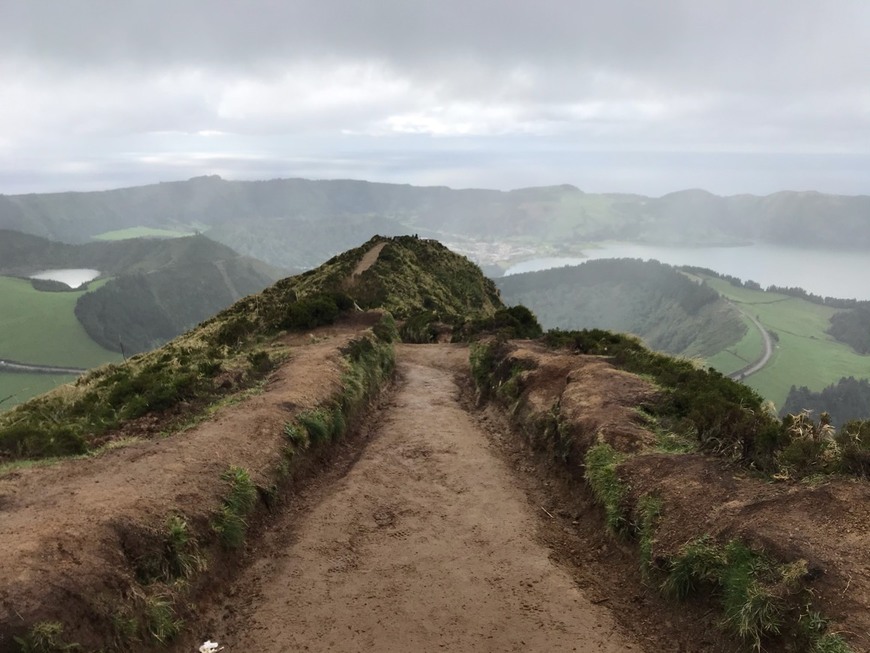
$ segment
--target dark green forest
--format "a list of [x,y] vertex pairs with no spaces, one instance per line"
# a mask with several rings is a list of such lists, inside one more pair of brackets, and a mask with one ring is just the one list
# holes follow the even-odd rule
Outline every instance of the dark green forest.
[[76,305],[75,314],[91,338],[107,349],[132,354],[154,349],[213,315],[242,297],[260,291],[273,281],[261,273],[250,260],[236,257],[230,259],[214,261],[204,260],[190,260],[148,273],[137,272],[121,275],[94,291],[81,296]]
[[278,179],[266,181],[229,181],[210,175],[183,181],[98,192],[0,195],[0,229],[12,229],[65,242],[85,243],[103,232],[138,226],[184,231],[197,229],[243,253],[290,269],[310,266],[377,233],[396,235],[406,233],[497,241],[520,238],[560,248],[565,244],[606,240],[691,245],[770,243],[787,246],[856,250],[870,246],[865,217],[870,211],[870,197],[829,195],[811,192],[781,192],[766,196],[745,195],[722,197],[700,190],[686,190],[655,198],[631,194],[592,194],[569,185],[520,189],[511,191],[426,187],[347,180]]
[[870,353],[870,305],[860,305],[855,308],[835,314],[830,319],[831,326],[828,330],[829,334],[838,340],[851,346],[857,353],[864,354]]
[[789,414],[796,414],[805,409],[811,410],[817,418],[823,411],[830,414],[832,424],[838,428],[853,420],[862,420],[870,418],[870,380],[849,377],[841,379],[837,384],[830,385],[819,392],[812,392],[806,387],[792,387],[780,413],[783,417]]
[[510,276],[496,280],[506,303],[527,305],[539,318],[543,327],[569,330],[597,328],[632,333],[639,336],[652,348],[670,353],[691,356],[707,356],[718,352],[736,342],[743,336],[746,328],[736,310],[721,299],[715,290],[691,280],[674,267],[654,261],[647,262],[631,259],[606,259],[591,261],[575,266]]

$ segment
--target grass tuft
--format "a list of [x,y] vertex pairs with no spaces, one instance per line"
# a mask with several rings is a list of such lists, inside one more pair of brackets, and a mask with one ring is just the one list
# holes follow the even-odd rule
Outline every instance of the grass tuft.
[[32,627],[25,637],[13,637],[19,648],[20,653],[57,653],[63,651],[71,651],[82,650],[81,644],[73,643],[65,643],[63,637],[64,625],[58,622],[40,622]]
[[641,561],[641,571],[644,579],[648,580],[653,567],[653,550],[655,542],[655,528],[662,511],[662,499],[647,494],[639,500],[637,506],[637,528]]
[[164,576],[166,579],[191,578],[194,574],[205,570],[207,565],[206,559],[201,553],[196,539],[191,532],[185,519],[179,515],[173,515],[167,521],[166,527]]
[[320,408],[301,413],[297,419],[307,432],[310,442],[314,445],[318,445],[326,442],[330,439],[332,432],[332,427],[330,415],[324,410]]
[[183,620],[177,617],[172,600],[168,595],[157,594],[145,599],[145,614],[147,631],[150,636],[162,644],[166,644],[179,634],[183,626]]
[[229,483],[230,487],[221,507],[212,522],[212,528],[218,535],[222,543],[226,548],[233,549],[239,548],[243,545],[247,531],[246,516],[253,511],[257,501],[258,494],[255,486],[246,470],[235,466],[231,466],[220,478]]
[[607,444],[602,443],[590,448],[585,457],[585,477],[591,488],[598,502],[604,506],[606,524],[609,530],[616,534],[624,533],[628,524],[624,508],[624,502],[627,494],[626,487],[618,478],[617,467],[624,457]]

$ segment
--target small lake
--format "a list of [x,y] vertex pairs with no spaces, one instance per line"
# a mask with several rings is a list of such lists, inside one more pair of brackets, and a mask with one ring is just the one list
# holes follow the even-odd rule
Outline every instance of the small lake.
[[52,270],[44,270],[29,276],[33,279],[50,280],[61,282],[72,288],[77,288],[86,283],[96,278],[100,275],[100,271],[93,269],[56,269]]
[[772,285],[802,288],[811,293],[824,296],[870,300],[870,253],[790,248],[761,244],[736,247],[675,247],[622,243],[607,243],[598,248],[583,250],[589,258],[537,258],[518,263],[505,270],[505,276],[569,265],[577,265],[589,260],[608,258],[636,258],[645,260],[654,259],[670,265],[688,265],[708,268],[720,273],[758,282],[763,288]]

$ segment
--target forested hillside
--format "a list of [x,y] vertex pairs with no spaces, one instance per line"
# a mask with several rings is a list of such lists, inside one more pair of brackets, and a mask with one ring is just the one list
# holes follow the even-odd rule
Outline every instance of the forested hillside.
[[568,185],[503,191],[385,184],[346,180],[318,181],[299,179],[240,182],[211,177],[99,192],[0,196],[0,228],[17,230],[66,242],[86,242],[105,233],[136,226],[182,232],[201,231],[243,253],[285,267],[303,268],[312,266],[348,246],[377,233],[393,234],[418,233],[422,235],[499,241],[518,239],[559,247],[609,239],[648,243],[700,245],[766,242],[789,246],[859,248],[870,245],[864,220],[870,209],[870,197],[785,192],[763,197],[746,195],[721,197],[699,190],[687,190],[657,198],[625,194],[591,194]]
[[575,329],[597,328],[632,333],[641,337],[651,347],[668,353],[704,357],[717,353],[735,343],[742,337],[746,329],[737,311],[722,300],[716,291],[703,284],[696,283],[674,268],[655,261],[644,262],[632,259],[606,259],[586,262],[582,265],[509,276],[496,280],[507,304],[524,304],[537,314],[544,328]]
[[817,392],[810,391],[806,386],[792,387],[780,413],[781,415],[796,414],[803,410],[810,410],[815,418],[825,411],[831,415],[831,423],[838,429],[851,420],[863,420],[870,419],[870,380],[845,377]]
[[[0,236],[0,276],[26,276],[44,268],[93,268],[99,270],[104,281],[97,288],[78,297],[74,313],[89,336],[102,347],[116,352],[135,353],[156,347],[183,332],[244,296],[261,290],[283,275],[281,270],[251,258],[240,256],[230,248],[201,235],[174,239],[138,239],[70,245],[12,231],[1,231]],[[33,301],[40,299],[38,291],[69,289],[59,283],[33,280]],[[7,352],[9,357],[32,362],[27,352]],[[34,329],[33,325],[20,323],[18,329]]]

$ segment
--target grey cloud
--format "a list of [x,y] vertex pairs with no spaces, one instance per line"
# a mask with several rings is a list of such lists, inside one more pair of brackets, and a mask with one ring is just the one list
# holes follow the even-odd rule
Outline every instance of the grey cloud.
[[[753,186],[812,185],[813,174],[828,190],[863,189],[847,159],[831,159],[832,171],[776,158],[779,174],[763,164],[753,179],[721,152],[744,153],[751,162],[768,153],[867,155],[870,144],[870,95],[866,83],[866,64],[870,59],[870,4],[862,0],[622,0],[600,1],[410,0],[6,0],[0,6],[0,192],[26,185],[24,167],[46,184],[51,174],[83,184],[93,177],[141,179],[216,172],[229,176],[296,174],[366,176],[395,181],[494,185],[582,182],[581,176],[610,189],[622,174],[625,191],[660,183],[663,191],[690,185],[729,187],[723,175]],[[202,131],[229,132],[223,138],[203,139]]]

